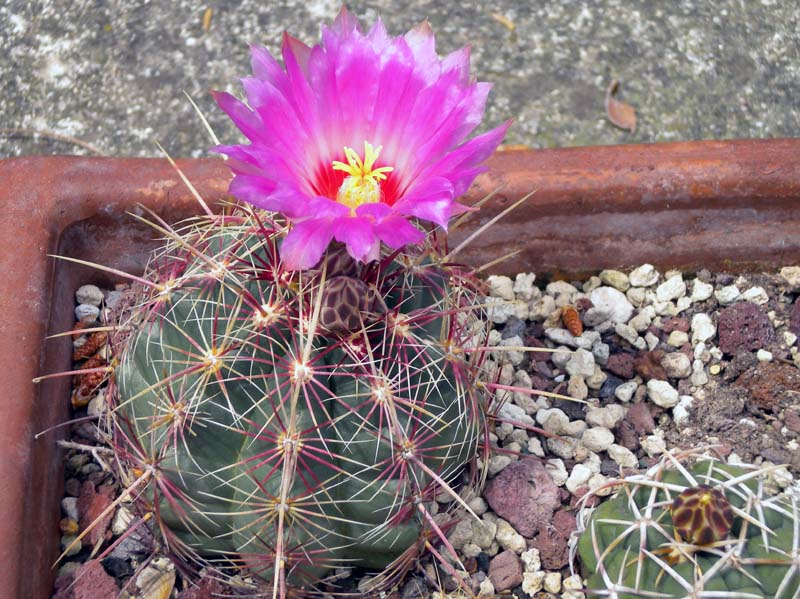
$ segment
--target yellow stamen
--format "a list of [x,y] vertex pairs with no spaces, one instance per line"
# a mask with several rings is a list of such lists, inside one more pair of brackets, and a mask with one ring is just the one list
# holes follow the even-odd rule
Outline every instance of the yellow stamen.
[[351,209],[351,214],[355,214],[355,209],[362,204],[380,202],[382,194],[379,183],[387,178],[386,173],[393,171],[393,167],[386,166],[377,168],[373,168],[382,149],[382,145],[375,148],[365,140],[364,145],[364,157],[363,161],[356,151],[346,146],[344,151],[347,162],[335,161],[331,164],[333,169],[343,171],[348,175],[344,180],[337,193],[336,200]]

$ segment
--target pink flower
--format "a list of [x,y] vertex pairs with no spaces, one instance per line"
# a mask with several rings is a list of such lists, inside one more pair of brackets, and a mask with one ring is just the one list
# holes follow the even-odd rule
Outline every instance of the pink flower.
[[467,140],[481,120],[490,84],[470,80],[468,46],[441,59],[436,55],[434,35],[426,22],[400,37],[390,37],[380,20],[364,35],[354,17],[343,9],[330,28],[322,27],[322,44],[309,47],[285,33],[282,49],[284,68],[263,47],[252,46],[253,76],[242,79],[247,105],[227,93],[215,93],[215,99],[252,143],[217,147],[217,151],[228,155],[235,177],[229,189],[232,195],[255,206],[284,214],[293,224],[281,247],[281,257],[287,269],[313,268],[333,238],[345,244],[351,256],[364,262],[378,257],[381,242],[394,249],[423,240],[425,234],[408,219],[428,220],[446,229],[450,217],[468,209],[455,201],[483,169],[480,165],[501,142],[509,123]]

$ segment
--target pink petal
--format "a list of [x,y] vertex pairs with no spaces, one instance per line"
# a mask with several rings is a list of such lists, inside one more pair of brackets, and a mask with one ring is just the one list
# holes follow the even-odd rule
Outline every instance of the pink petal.
[[330,243],[333,237],[332,221],[328,219],[315,219],[305,221],[295,224],[283,241],[280,250],[280,254],[283,265],[287,270],[305,270],[315,266]]
[[357,260],[364,262],[374,259],[378,252],[380,243],[373,229],[373,224],[370,219],[358,217],[337,218],[333,222],[334,238],[345,244],[350,255]]
[[453,184],[445,177],[433,177],[421,181],[409,190],[393,207],[400,214],[415,216],[435,223],[446,229],[451,216],[454,202]]

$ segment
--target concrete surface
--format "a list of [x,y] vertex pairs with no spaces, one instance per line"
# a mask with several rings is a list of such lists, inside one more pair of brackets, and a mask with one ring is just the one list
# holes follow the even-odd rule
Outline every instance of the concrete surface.
[[[436,31],[440,53],[471,43],[473,47],[473,70],[479,79],[495,82],[486,121],[492,125],[512,116],[516,121],[505,142],[540,147],[714,138],[797,136],[800,132],[800,2],[775,0],[590,1],[512,0],[443,2],[427,0],[357,0],[348,5],[368,25],[380,13],[392,33],[399,34],[427,16]],[[316,41],[320,24],[333,19],[341,3],[329,0],[243,0],[138,2],[134,0],[23,1],[7,0],[0,11],[0,157],[25,154],[90,153],[79,144],[32,134],[37,130],[73,138],[107,155],[157,156],[154,141],[158,140],[175,156],[203,156],[211,142],[182,91],[191,93],[225,143],[239,139],[206,93],[211,89],[238,90],[237,78],[249,72],[247,43],[258,42],[276,51],[284,28],[307,42]],[[604,90],[613,77],[622,81],[619,98],[637,107],[639,126],[634,134],[615,128],[604,117]],[[211,7],[210,29],[204,32],[202,15]]]

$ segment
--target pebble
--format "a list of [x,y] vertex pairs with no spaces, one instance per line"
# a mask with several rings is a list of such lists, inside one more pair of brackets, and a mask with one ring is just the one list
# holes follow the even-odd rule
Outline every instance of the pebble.
[[102,304],[104,297],[102,292],[96,285],[84,285],[79,287],[75,294],[77,304],[86,304],[98,307]]
[[560,592],[561,588],[561,572],[549,572],[544,576],[543,586],[544,590],[551,593],[556,593]]
[[587,310],[583,315],[582,319],[585,326],[590,327],[596,327],[609,320],[610,316],[609,312],[603,309],[592,307]]
[[515,297],[522,300],[529,301],[540,293],[538,288],[534,287],[536,276],[534,273],[518,273],[515,278],[513,289]]
[[639,337],[637,330],[631,326],[624,323],[620,322],[615,325],[614,330],[620,337],[632,345],[635,345]]
[[676,425],[683,425],[688,422],[690,415],[690,410],[695,397],[684,394],[682,397],[681,395],[677,405],[673,409],[673,419]]
[[580,487],[585,486],[593,475],[594,474],[590,468],[583,464],[576,464],[573,468],[565,484],[565,485],[570,492],[574,494]]
[[510,301],[515,301],[514,284],[510,278],[506,276],[502,276],[492,275],[487,278],[487,282],[489,286],[489,292],[490,296],[497,297]]
[[501,547],[505,550],[512,551],[517,554],[522,553],[526,548],[526,543],[524,538],[505,520],[498,518],[497,523],[497,529],[495,538]]
[[800,288],[800,266],[791,266],[785,267],[780,269],[780,275],[785,279],[789,286],[795,289]]
[[494,476],[500,472],[504,469],[513,461],[510,456],[502,454],[500,455],[495,455],[490,458],[487,465],[489,474],[490,476]]
[[527,449],[529,453],[538,457],[543,458],[545,455],[544,449],[539,438],[531,437],[528,442]]
[[563,590],[561,597],[561,599],[584,599],[585,595],[583,594],[584,585],[583,581],[579,575],[574,574],[564,579],[562,584]]
[[686,291],[686,285],[681,275],[677,274],[672,276],[662,283],[656,288],[656,297],[658,301],[665,302],[675,300],[685,295]]
[[610,286],[622,292],[627,291],[631,285],[628,275],[618,270],[604,270],[599,273],[599,278],[602,283]]
[[691,339],[693,344],[700,342],[705,342],[710,340],[716,335],[716,327],[709,316],[704,313],[697,313],[692,317],[691,326],[692,335]]
[[65,556],[70,557],[76,555],[82,551],[82,542],[78,540],[76,535],[63,535],[61,538],[61,550]]
[[528,415],[522,407],[510,402],[505,402],[497,412],[499,419],[511,422],[513,427],[513,423],[529,426],[534,426],[535,423],[532,417]]
[[749,301],[759,305],[766,304],[769,300],[767,293],[761,286],[755,286],[744,291],[741,296],[741,300]]
[[673,347],[680,348],[689,341],[689,337],[687,333],[679,330],[673,330],[669,335],[667,340],[667,344]]
[[599,366],[595,364],[593,374],[586,379],[585,383],[588,388],[593,390],[597,390],[601,389],[608,377]]
[[784,331],[783,334],[784,343],[789,347],[793,346],[797,340],[797,335],[790,331]]
[[569,475],[562,459],[556,458],[546,460],[545,465],[546,470],[553,480],[554,484],[558,486],[564,486]]
[[582,376],[571,376],[567,388],[567,394],[574,399],[585,400],[588,396],[588,387]]
[[650,456],[662,455],[666,450],[666,444],[662,434],[654,434],[648,436],[641,440],[642,449]]
[[97,306],[89,304],[78,304],[75,309],[75,316],[78,321],[90,323],[96,321],[99,316],[99,309]]
[[121,505],[117,510],[112,521],[111,528],[112,534],[115,536],[120,536],[129,528],[130,524],[133,520],[133,514],[128,508],[123,505]]
[[714,364],[709,367],[709,373],[712,375],[717,375],[719,374],[721,370],[721,366],[718,364]]
[[448,540],[455,550],[461,550],[468,543],[472,542],[473,530],[472,523],[469,519],[465,518],[460,520],[452,530],[448,536]]
[[713,285],[704,282],[697,278],[693,280],[692,292],[690,298],[692,302],[699,302],[707,300],[712,296],[714,289]]
[[645,264],[631,271],[629,277],[629,281],[632,286],[637,287],[648,287],[654,285],[658,280],[659,274],[651,264]]
[[555,311],[556,307],[554,298],[545,294],[529,305],[529,319],[540,322],[545,320]]
[[761,362],[771,362],[773,359],[773,354],[769,351],[763,349],[759,349],[756,353],[757,359]]
[[594,427],[584,431],[581,441],[587,449],[596,452],[600,452],[605,451],[608,447],[614,443],[614,434],[609,430],[602,427]]
[[590,299],[594,307],[607,313],[609,320],[615,323],[625,323],[629,321],[633,313],[634,307],[623,293],[612,287],[603,286],[592,291],[590,295]]
[[647,292],[645,288],[639,287],[633,287],[626,292],[626,296],[631,303],[635,306],[638,307],[645,303],[647,296]]
[[607,452],[610,458],[622,468],[638,468],[638,460],[633,452],[621,445],[613,444],[607,448]]
[[639,333],[642,333],[646,331],[650,325],[655,315],[655,309],[651,306],[646,306],[635,316],[627,324]]
[[625,403],[630,402],[630,401],[638,386],[638,383],[634,381],[629,381],[622,384],[617,387],[614,392],[614,396],[619,400]]
[[66,497],[61,500],[61,505],[62,511],[66,517],[76,521],[79,519],[79,515],[77,505],[78,497]]
[[690,358],[682,352],[674,352],[665,355],[661,360],[661,364],[669,377],[679,379],[688,378],[692,372],[692,364]]
[[565,281],[553,281],[546,286],[546,293],[554,297],[562,294],[573,295],[579,292],[576,287]]
[[716,298],[720,305],[725,306],[732,304],[740,297],[740,291],[735,284],[722,287],[714,291],[714,297]]
[[572,459],[575,455],[575,450],[577,443],[576,439],[566,438],[551,438],[547,440],[547,447],[549,452],[563,459]]
[[525,572],[538,572],[541,568],[541,563],[539,550],[534,547],[523,552],[520,557],[524,565]]
[[477,545],[483,550],[488,549],[494,541],[497,529],[496,523],[487,519],[488,513],[479,521],[472,519],[465,520],[471,523],[472,529],[471,542]]
[[528,596],[533,597],[543,589],[543,583],[546,573],[542,570],[535,572],[526,572],[523,576],[522,589]]
[[703,362],[699,359],[695,359],[692,364],[692,373],[690,377],[690,381],[692,385],[697,386],[702,386],[708,383],[708,376],[705,370]]
[[582,336],[578,337],[573,336],[570,332],[565,329],[556,327],[556,328],[545,329],[545,336],[554,343],[574,348],[590,349],[592,345],[591,340]]
[[606,365],[610,356],[610,348],[608,344],[604,343],[598,343],[592,347],[592,354],[594,355],[596,363],[602,365]]
[[563,369],[572,357],[572,352],[567,346],[561,345],[552,353],[550,358],[554,365],[558,368]]
[[593,407],[587,410],[585,421],[587,425],[594,427],[602,427],[610,430],[614,428],[620,420],[624,419],[626,411],[624,407],[617,404],[611,404],[599,408]]
[[593,354],[589,351],[579,347],[570,357],[564,368],[567,373],[572,376],[576,376],[589,377],[593,375],[595,366],[595,360]]
[[471,499],[467,502],[468,507],[478,516],[483,515],[488,510],[488,506],[485,500],[482,497],[478,496]]
[[661,407],[670,408],[676,405],[679,400],[679,395],[677,390],[666,381],[654,379],[647,382],[647,390],[648,396],[652,402]]

